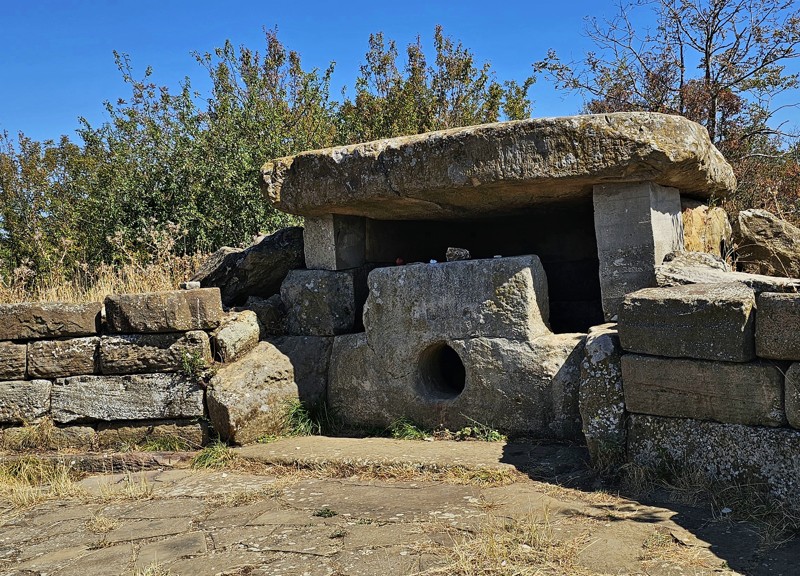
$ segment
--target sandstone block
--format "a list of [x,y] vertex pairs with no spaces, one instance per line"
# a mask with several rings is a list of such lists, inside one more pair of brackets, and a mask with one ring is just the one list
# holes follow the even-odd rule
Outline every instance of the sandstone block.
[[581,370],[579,396],[579,406],[582,423],[582,430],[593,462],[601,467],[609,467],[623,462],[625,457],[626,435],[625,419],[626,415],[622,376],[621,360],[622,350],[615,324],[592,327],[587,336]]
[[738,261],[748,271],[766,275],[796,278],[800,277],[800,229],[765,210],[756,209],[740,211],[734,227],[734,232]]
[[240,359],[220,368],[210,381],[207,393],[208,411],[212,426],[222,439],[242,444],[256,441],[260,436],[283,433],[286,423],[286,401],[299,398],[292,365],[288,358],[275,347],[267,342],[260,342],[256,347]]
[[619,319],[619,337],[623,348],[629,352],[670,357],[745,362],[755,359],[755,293],[741,282],[705,285],[690,285],[665,288],[648,288],[629,294],[625,297]]
[[0,305],[0,340],[24,340],[94,335],[99,332],[102,303],[71,303],[59,302],[37,303],[29,302],[27,303],[5,304]]
[[28,372],[31,377],[46,378],[63,377],[84,374],[92,374],[97,372],[97,357],[100,337],[87,337],[56,340],[43,340],[29,342],[27,346],[27,358]]
[[387,219],[439,219],[481,217],[514,213],[531,206],[577,198],[589,198],[592,184],[649,181],[697,196],[723,195],[736,188],[733,171],[710,141],[706,129],[682,117],[650,113],[619,113],[528,120],[475,126],[300,153],[294,157],[274,159],[262,167],[263,191],[273,206],[285,212],[316,217],[336,213]]
[[654,417],[656,416],[631,415],[628,436],[628,452],[630,460],[641,465],[659,468],[665,465],[702,473],[711,480],[734,482],[740,485],[766,485],[770,493],[794,510],[800,510],[800,477],[797,456],[800,452],[800,431],[784,428],[779,429],[718,423],[688,419]]
[[52,414],[55,421],[61,423],[95,420],[127,420],[189,418],[202,417],[204,412],[202,388],[193,380],[178,374],[139,374],[122,376],[77,376],[55,380],[52,393]]
[[690,418],[736,424],[768,426],[782,426],[786,424],[783,399],[784,377],[779,367],[766,363],[736,363],[660,358],[627,354],[622,357],[622,369],[626,407],[629,412],[679,418]]
[[108,296],[105,301],[107,325],[111,333],[151,333],[214,329],[218,326],[223,316],[223,312],[218,287],[186,291],[182,290],[138,294],[112,295]]
[[47,380],[33,380],[23,381],[0,381],[0,423],[30,423],[35,422],[45,416],[51,409],[51,395],[52,383]]
[[362,217],[333,214],[328,214],[320,217],[304,219],[304,233],[305,266],[310,269],[333,270],[344,270],[363,266],[366,261],[366,219]]
[[785,375],[785,406],[786,414],[789,425],[800,430],[800,363],[793,363],[787,371]]
[[328,381],[328,372],[334,338],[330,337],[298,336],[287,336],[268,340],[269,342],[288,358],[292,366],[300,400],[310,407],[326,401]]
[[222,302],[227,306],[241,305],[251,296],[266,298],[279,292],[281,284],[289,270],[304,268],[303,228],[291,227],[279,230],[271,235],[265,237],[252,246],[243,250],[234,248],[224,247],[214,253],[191,280],[200,282],[203,287],[216,287],[220,289]]
[[725,210],[719,207],[710,207],[697,201],[688,199],[682,197],[681,201],[684,236],[684,246],[687,251],[692,251],[711,254],[722,259],[727,258],[732,247],[732,228]]
[[286,309],[279,294],[276,294],[267,299],[252,297],[248,298],[243,308],[254,311],[261,327],[261,338],[280,336],[286,335],[287,328]]
[[26,378],[27,346],[24,344],[18,344],[10,342],[0,342],[0,380],[13,380],[22,379]]
[[778,293],[765,293],[759,295],[757,300],[756,331],[755,343],[756,347],[756,354],[760,357],[779,360],[800,360],[800,294]]
[[178,372],[184,369],[185,362],[197,359],[208,363],[212,360],[209,337],[206,332],[199,330],[182,333],[145,334],[123,334],[103,336],[100,342],[99,364],[101,373],[111,375],[156,372]]
[[214,354],[216,360],[222,362],[231,362],[253,348],[259,340],[261,329],[256,313],[249,310],[231,313],[225,318],[220,326],[213,332]]
[[353,331],[356,324],[356,313],[357,305],[356,298],[355,275],[353,271],[299,270],[291,270],[281,286],[281,298],[287,310],[287,330],[291,335],[331,336]]
[[208,427],[203,421],[193,420],[161,420],[142,422],[102,422],[98,424],[97,437],[98,448],[104,449],[125,450],[134,448],[153,447],[163,447],[167,450],[196,450],[203,446],[208,440]]

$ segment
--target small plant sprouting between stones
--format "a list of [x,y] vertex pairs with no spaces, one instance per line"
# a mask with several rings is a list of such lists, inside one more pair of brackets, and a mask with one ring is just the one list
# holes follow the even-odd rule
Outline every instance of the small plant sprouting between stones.
[[201,353],[195,350],[196,351],[184,351],[181,360],[181,371],[185,376],[196,379],[200,379],[204,376],[208,366],[207,362]]
[[397,420],[390,425],[388,429],[389,434],[392,438],[408,440],[423,440],[433,437],[432,433],[421,428],[408,419],[404,417]]
[[505,441],[507,437],[492,427],[479,422],[471,418],[467,418],[472,424],[461,429],[454,433],[454,440],[477,440],[489,442],[500,442]]
[[[286,433],[290,436],[332,435],[337,433],[341,428],[335,415],[329,411],[324,401],[310,406],[297,399],[291,399],[286,402]],[[269,437],[265,437],[264,441],[269,441]]]
[[222,468],[230,464],[236,457],[235,453],[225,444],[218,440],[215,440],[198,452],[192,461],[191,467],[195,469],[215,469]]
[[326,518],[330,518],[338,515],[337,512],[327,507],[323,507],[315,511],[311,514],[316,517]]

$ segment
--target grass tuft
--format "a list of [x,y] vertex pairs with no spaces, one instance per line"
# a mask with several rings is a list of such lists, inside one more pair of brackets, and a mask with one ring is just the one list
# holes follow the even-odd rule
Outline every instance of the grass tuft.
[[212,442],[202,449],[193,459],[191,465],[192,469],[217,469],[227,467],[235,460],[237,454],[221,441],[217,440]]
[[393,438],[407,440],[422,440],[432,437],[432,433],[423,429],[415,424],[407,418],[404,417],[397,420],[390,425],[388,429],[389,435]]
[[39,459],[32,456],[10,460],[0,463],[0,498],[7,500],[16,508],[24,508],[48,499],[78,496],[84,495],[85,491],[75,482],[80,475],[69,466],[61,462],[55,462]]

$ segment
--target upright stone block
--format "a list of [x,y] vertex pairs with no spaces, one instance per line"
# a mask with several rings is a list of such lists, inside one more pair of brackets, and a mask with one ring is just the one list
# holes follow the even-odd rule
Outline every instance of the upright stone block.
[[0,342],[0,380],[23,380],[26,376],[27,348],[26,344],[19,344],[11,342]]
[[800,294],[792,293],[765,293],[759,295],[757,301],[758,312],[756,316],[756,354],[760,357],[779,360],[800,360]]
[[219,288],[204,288],[195,290],[181,290],[135,294],[113,295],[108,296],[105,301],[107,323],[109,331],[113,333],[155,333],[213,329],[218,326],[224,314],[221,301]]
[[299,399],[310,407],[326,401],[327,395],[329,367],[334,337],[298,336],[285,336],[269,339],[270,343],[288,358],[293,367],[295,381],[298,391]]
[[727,423],[760,426],[782,426],[786,424],[783,397],[784,377],[780,368],[768,363],[734,363],[662,358],[627,354],[622,359],[622,369],[626,407],[629,412],[678,418],[689,418]]
[[656,285],[655,267],[661,264],[666,254],[683,249],[683,232],[681,214],[680,194],[677,189],[661,186],[651,182],[597,185],[593,189],[595,228],[597,239],[600,267],[599,271],[604,314],[607,320],[616,319],[625,295],[640,289]]
[[5,304],[0,305],[0,340],[25,340],[95,335],[99,332],[102,303],[84,303],[49,302],[45,303],[27,302],[28,303]]
[[619,319],[619,335],[623,348],[629,352],[659,356],[741,362],[746,362],[755,358],[755,295],[753,290],[740,283],[690,285],[665,288],[646,288],[627,295],[624,300]]
[[27,346],[28,361],[28,372],[31,377],[46,378],[64,377],[85,374],[93,374],[97,372],[97,359],[100,337],[88,337],[57,340],[30,341]]
[[785,377],[785,406],[786,414],[789,425],[800,430],[800,363],[793,363],[787,371]]
[[6,381],[0,382],[0,423],[31,423],[43,417],[50,411],[51,403],[51,393],[52,383],[47,380],[37,380],[23,381]]
[[287,310],[287,332],[292,335],[330,336],[352,332],[356,324],[356,312],[357,308],[355,279],[357,275],[352,271],[302,270],[294,270],[289,272],[281,287],[281,298]]
[[306,267],[310,269],[333,270],[342,270],[360,267],[366,263],[366,221],[364,217],[331,214],[324,216],[306,218],[304,224],[304,246]]

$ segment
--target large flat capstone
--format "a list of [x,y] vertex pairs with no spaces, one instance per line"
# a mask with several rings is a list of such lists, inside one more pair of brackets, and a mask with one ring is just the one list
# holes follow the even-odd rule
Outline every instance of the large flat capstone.
[[307,216],[341,214],[387,219],[444,219],[505,215],[543,204],[578,198],[591,199],[592,185],[647,181],[679,189],[683,193],[701,197],[724,195],[735,188],[734,172],[712,144],[704,127],[678,116],[638,112],[537,119],[481,125],[306,152],[294,156],[272,160],[262,167],[262,186],[268,200],[281,211]]

